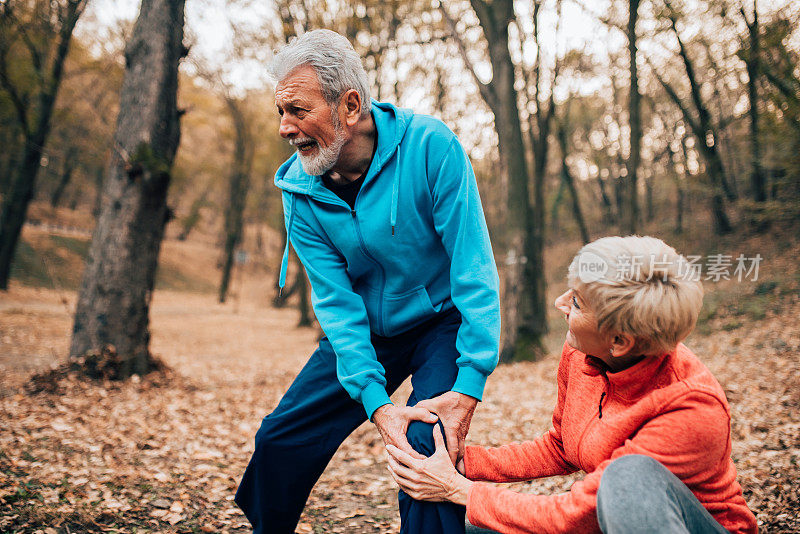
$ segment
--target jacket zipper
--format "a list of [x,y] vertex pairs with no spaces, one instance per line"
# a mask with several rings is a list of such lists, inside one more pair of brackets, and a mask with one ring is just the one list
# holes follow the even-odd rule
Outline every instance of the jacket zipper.
[[606,396],[607,393],[605,391],[601,394],[598,406],[598,419],[602,419],[602,405],[603,401]]
[[377,313],[379,320],[378,330],[380,335],[385,336],[385,330],[383,314],[383,297],[385,286],[385,279],[386,277],[384,268],[381,263],[376,260],[369,252],[366,247],[366,244],[363,238],[357,218],[356,209],[350,209],[351,216],[362,253],[379,268],[381,275],[381,279]]

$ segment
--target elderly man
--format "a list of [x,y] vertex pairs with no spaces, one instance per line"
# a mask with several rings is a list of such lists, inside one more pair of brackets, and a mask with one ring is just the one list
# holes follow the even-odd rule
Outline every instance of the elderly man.
[[[497,274],[473,170],[455,135],[441,121],[387,104],[370,101],[367,77],[357,54],[346,39],[330,30],[315,30],[295,40],[279,52],[271,65],[281,134],[298,151],[278,169],[275,182],[282,192],[287,234],[310,278],[314,311],[326,336],[273,412],[265,417],[256,436],[255,451],[235,497],[257,533],[293,532],[312,487],[343,440],[367,418],[375,424],[383,440],[419,458],[434,453],[433,424],[441,423],[454,464],[464,451],[463,442],[487,378],[497,364],[500,324]],[[403,533],[463,533],[465,508],[454,504],[415,501],[401,491],[399,498]],[[410,375],[413,391],[405,407],[393,406],[389,396]],[[281,287],[285,281],[288,241],[281,268]]]

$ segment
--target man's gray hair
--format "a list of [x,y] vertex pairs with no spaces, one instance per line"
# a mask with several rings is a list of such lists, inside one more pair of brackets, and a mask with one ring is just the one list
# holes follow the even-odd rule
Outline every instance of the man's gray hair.
[[329,104],[336,105],[347,90],[354,89],[359,93],[362,103],[361,117],[366,116],[370,111],[371,104],[368,79],[360,58],[349,41],[343,36],[331,30],[317,29],[306,33],[292,40],[276,54],[268,68],[269,73],[278,84],[297,68],[306,65],[311,66],[317,75],[324,98]]

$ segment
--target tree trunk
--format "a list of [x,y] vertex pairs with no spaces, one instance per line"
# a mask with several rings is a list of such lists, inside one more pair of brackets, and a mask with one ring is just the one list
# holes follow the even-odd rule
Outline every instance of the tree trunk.
[[678,179],[675,180],[677,193],[676,206],[675,233],[682,234],[684,230],[683,225],[683,215],[685,199],[685,192],[683,188]]
[[597,180],[599,187],[601,195],[604,216],[610,224],[616,224],[617,220],[614,211],[611,201],[606,189],[606,183],[598,172]]
[[14,176],[14,171],[18,166],[17,158],[21,150],[22,145],[10,131],[6,131],[4,138],[1,142],[5,149],[4,153],[0,156],[0,195],[4,197],[11,191],[11,186]]
[[625,185],[626,187],[625,177],[621,176],[621,172],[613,178],[614,192],[615,202],[617,214],[617,219],[622,227],[623,222],[623,218],[625,198]]
[[500,355],[500,361],[537,358],[541,353],[541,339],[547,328],[544,286],[543,249],[543,229],[546,212],[541,188],[533,190],[537,209],[531,210],[528,169],[515,88],[515,68],[510,55],[508,27],[515,17],[512,0],[496,0],[490,4],[483,0],[471,0],[471,4],[477,15],[487,43],[492,70],[492,80],[487,84],[480,81],[469,59],[466,47],[457,31],[455,22],[449,15],[444,5],[440,4],[440,9],[464,61],[484,100],[494,114],[496,131],[498,135],[501,171],[507,182],[507,193],[505,231],[506,258],[504,270],[503,307],[504,312],[503,331],[503,345]]
[[226,95],[226,104],[234,125],[235,135],[235,143],[232,170],[229,182],[229,201],[225,211],[225,224],[224,255],[222,275],[219,292],[219,303],[225,303],[236,248],[242,240],[243,224],[243,217],[249,185],[249,175],[251,170],[253,157],[253,141],[242,108],[242,102]]
[[499,143],[499,151],[504,163],[508,186],[506,225],[508,241],[505,271],[504,306],[506,313],[504,324],[504,342],[500,357],[503,362],[540,357],[542,337],[546,332],[546,323],[542,249],[545,209],[542,192],[537,190],[534,175],[534,201],[537,209],[532,210],[528,182],[529,177],[515,87],[515,70],[510,54],[508,38],[508,26],[514,18],[512,1],[494,2],[489,6],[480,0],[472,0],[488,42],[493,74],[491,85],[496,98],[488,102],[494,114]]
[[[143,0],[138,17],[125,53],[126,65],[115,137],[115,149],[107,168],[101,213],[95,229],[79,294],[69,356],[80,364],[83,357],[98,353],[115,355],[113,369],[104,376],[119,379],[135,374],[144,374],[156,367],[149,350],[149,307],[154,286],[159,251],[170,212],[166,204],[171,168],[180,138],[180,112],[177,107],[178,65],[186,50],[183,45],[184,0]],[[84,370],[90,374],[87,358]]]
[[95,172],[94,179],[95,177],[95,195],[92,207],[92,215],[96,221],[99,219],[102,208],[104,175],[104,167],[98,167]]
[[589,233],[582,212],[574,179],[569,170],[567,162],[568,146],[568,138],[564,121],[568,120],[568,115],[564,120],[558,122],[557,135],[561,153],[561,176],[562,182],[566,185],[571,197],[573,214],[580,230],[581,238],[584,244],[589,243],[590,239]]
[[560,207],[561,206],[566,188],[565,180],[561,179],[559,183],[559,187],[554,198],[551,206],[550,215],[550,227],[556,229],[559,227],[558,222],[558,218]]
[[[11,265],[29,205],[32,199],[43,150],[49,134],[54,106],[63,75],[64,64],[71,40],[73,31],[85,5],[84,0],[70,0],[64,8],[58,35],[58,42],[52,62],[47,71],[41,70],[37,73],[42,76],[36,103],[20,113],[20,123],[24,132],[24,141],[23,156],[14,172],[10,190],[3,200],[2,213],[0,213],[0,290],[7,290]],[[26,117],[35,117],[33,124],[29,126]]]
[[181,232],[176,238],[181,241],[185,241],[190,233],[195,228],[201,217],[200,211],[205,206],[210,189],[210,187],[204,190],[191,204],[189,212],[183,221]]
[[636,27],[638,16],[639,0],[629,0],[629,17],[627,26],[630,78],[629,107],[630,145],[630,153],[627,162],[627,193],[624,226],[624,230],[629,234],[636,234],[639,222],[638,186],[638,173],[640,162],[642,132],[641,111],[641,96],[639,92],[637,57],[637,46]]
[[654,218],[654,188],[653,183],[654,177],[650,172],[643,178],[645,186],[645,218],[647,222],[651,222]]
[[747,54],[746,62],[748,77],[748,87],[750,130],[750,152],[752,169],[750,178],[752,198],[757,202],[764,202],[766,198],[766,186],[764,173],[761,164],[761,154],[759,134],[758,84],[760,57],[760,50],[759,27],[757,5],[757,0],[754,0],[752,22],[747,20],[743,6],[742,13],[749,30],[750,42],[750,48]]
[[51,195],[50,202],[52,208],[56,208],[59,204],[65,190],[71,179],[74,168],[74,159],[76,155],[71,149],[67,154],[67,157],[64,164],[59,182]]
[[7,197],[3,199],[3,210],[0,214],[0,289],[6,290],[8,286],[10,271],[16,248],[26,216],[28,207],[34,195],[35,179],[40,164],[41,154],[41,148],[37,143],[29,141],[25,144],[24,154],[21,164],[16,171],[12,185]]

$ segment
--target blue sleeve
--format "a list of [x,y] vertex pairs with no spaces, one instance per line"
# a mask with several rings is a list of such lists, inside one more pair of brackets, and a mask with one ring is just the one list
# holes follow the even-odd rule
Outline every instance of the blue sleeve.
[[460,355],[457,362],[459,369],[453,390],[481,400],[486,380],[497,364],[499,355],[500,321],[499,280],[475,177],[469,159],[457,139],[452,137],[439,166],[432,177],[433,215],[434,225],[451,260],[450,280],[452,300],[462,316],[462,323],[457,334],[456,347]]
[[288,231],[293,246],[308,275],[312,290],[312,303],[317,319],[332,345],[337,357],[337,378],[352,399],[362,403],[369,419],[378,407],[391,403],[386,390],[385,370],[379,362],[372,344],[366,308],[361,297],[353,291],[351,282],[346,272],[346,261],[321,231],[316,231],[313,224],[316,220],[310,210],[303,209],[306,202],[304,198],[290,200],[291,193],[283,192],[284,218],[289,222],[291,209],[296,209]]

